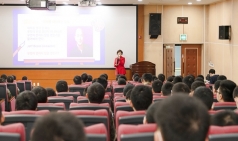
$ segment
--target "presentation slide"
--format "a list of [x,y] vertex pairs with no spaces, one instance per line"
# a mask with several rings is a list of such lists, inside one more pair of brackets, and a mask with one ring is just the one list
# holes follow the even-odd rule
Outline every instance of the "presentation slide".
[[3,17],[3,23],[0,23],[0,28],[3,34],[0,35],[0,46],[5,52],[0,58],[0,59],[5,61],[0,63],[1,68],[113,68],[117,50],[121,49],[124,53],[123,55],[126,59],[125,67],[129,69],[129,65],[136,62],[137,39],[136,30],[136,10],[137,10],[136,6],[108,6],[88,7],[66,6],[58,6],[56,11],[32,10],[24,6],[9,6],[7,7],[1,7],[0,12]]

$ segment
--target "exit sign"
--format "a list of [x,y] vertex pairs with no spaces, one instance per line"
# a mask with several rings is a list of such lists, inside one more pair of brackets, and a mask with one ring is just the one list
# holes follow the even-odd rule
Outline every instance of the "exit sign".
[[177,24],[188,24],[188,17],[177,17]]

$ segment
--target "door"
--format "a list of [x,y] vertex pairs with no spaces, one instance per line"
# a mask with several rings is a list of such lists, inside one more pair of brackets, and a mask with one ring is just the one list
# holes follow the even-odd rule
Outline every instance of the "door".
[[181,56],[182,60],[181,63],[182,69],[182,73],[183,77],[184,77],[190,74],[194,75],[195,77],[199,74],[201,74],[201,45],[197,44],[192,45],[186,44],[187,45],[182,45],[182,52]]
[[164,60],[163,58],[164,62],[164,68],[163,66],[164,70],[164,74],[166,77],[167,78],[169,76],[174,75],[175,70],[174,65],[175,65],[174,62],[174,50],[175,49],[171,48],[164,47]]

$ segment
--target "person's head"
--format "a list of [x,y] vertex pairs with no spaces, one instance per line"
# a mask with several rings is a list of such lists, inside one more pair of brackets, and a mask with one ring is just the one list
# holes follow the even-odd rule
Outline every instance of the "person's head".
[[152,81],[158,80],[158,78],[154,75],[152,75]]
[[16,80],[16,76],[14,75],[12,75],[14,79],[15,80]]
[[50,88],[46,88],[47,93],[48,97],[51,96],[56,96],[56,93],[54,89]]
[[135,81],[133,82],[138,82],[139,80],[139,76],[135,76],[133,80]]
[[214,84],[214,89],[213,90],[215,91],[212,91],[216,94],[220,86],[220,84],[221,80],[217,80]]
[[161,89],[163,84],[160,80],[155,80],[154,82],[153,80],[152,87],[152,92],[155,93],[161,93]]
[[75,33],[75,40],[77,44],[77,46],[82,46],[83,42],[83,32],[81,28],[78,28]]
[[217,98],[218,102],[234,102],[233,95],[233,90],[235,89],[236,85],[237,84],[230,80],[223,80],[220,82],[220,86],[217,92]]
[[37,109],[37,105],[38,103],[36,95],[33,92],[29,91],[25,91],[21,92],[17,97],[16,100],[16,110],[35,110]]
[[156,109],[159,107],[159,103],[161,102],[155,102],[151,104],[148,109],[147,108],[146,114],[144,118],[143,123],[146,124],[155,123],[155,121],[154,117]]
[[197,75],[197,78],[202,78],[204,81],[204,76],[202,75]]
[[3,123],[5,120],[5,118],[3,114],[2,113],[2,108],[0,104],[0,126],[2,122]]
[[68,92],[68,86],[67,82],[63,80],[59,80],[56,84],[56,91],[59,92]]
[[4,83],[5,82],[7,81],[7,75],[3,74],[2,73],[1,77]]
[[120,78],[126,79],[124,80],[127,81],[127,79],[125,75],[121,75],[117,78],[119,79]]
[[36,96],[38,101],[38,103],[47,103],[47,100],[48,94],[45,88],[44,88],[40,86],[37,86],[33,88],[32,91]]
[[182,78],[179,76],[175,76],[173,79],[173,83],[175,84],[179,82],[182,82]]
[[173,83],[171,82],[167,82],[165,83],[164,83],[161,89],[161,93],[163,96],[167,96],[171,95],[171,92],[173,87]]
[[135,86],[132,90],[130,100],[131,98],[131,105],[135,111],[143,110],[147,110],[147,109],[150,105],[152,103],[153,97],[152,91],[150,87],[143,85],[137,85],[139,86]]
[[75,117],[75,116],[68,112],[59,112],[57,113],[51,113],[42,117],[38,118],[34,124],[31,139],[31,141],[87,141],[83,122],[79,119]]
[[212,109],[213,99],[213,95],[212,91],[208,88],[204,86],[203,86],[196,88],[194,92],[193,96],[199,99],[204,103],[208,110],[211,110]]
[[227,80],[227,77],[224,75],[219,75],[217,78],[217,80]]
[[200,87],[201,86],[206,86],[204,82],[198,81],[194,81],[191,86],[191,90],[190,95],[192,96],[196,88]]
[[123,55],[123,51],[122,50],[118,50],[117,53],[118,57],[119,56]]
[[172,95],[178,94],[182,94],[180,93],[185,94],[189,95],[190,91],[189,87],[184,83],[183,82],[179,82],[175,84],[174,84],[172,89],[172,93],[171,91]]
[[131,98],[130,100],[132,89],[128,90],[130,91],[127,91],[125,98],[126,98],[126,102],[130,104],[131,102]]
[[23,80],[28,80],[27,76],[23,76],[22,79]]
[[142,78],[139,78],[138,81],[140,83],[142,83]]
[[118,79],[120,76],[120,74],[117,74],[116,77],[116,81],[118,81]]
[[93,78],[92,75],[88,75],[87,83],[88,82],[92,82]]
[[161,82],[164,82],[165,80],[165,75],[164,74],[160,74],[159,73],[158,78]]
[[74,82],[74,84],[78,85],[82,83],[82,80],[80,76],[76,75],[73,80]]
[[86,96],[88,99],[90,103],[101,103],[103,101],[105,93],[105,88],[99,83],[96,82],[94,83],[88,87],[87,91]]
[[132,90],[135,86],[129,83],[124,87],[123,92],[124,97],[126,97],[126,93],[130,90]]
[[13,76],[8,76],[7,79],[8,84],[9,83],[13,83],[14,81],[14,80]]
[[211,125],[218,126],[227,126],[238,125],[238,113],[237,115],[234,111],[230,110],[223,110],[219,112],[218,112],[211,116]]
[[198,77],[194,80],[197,81],[199,81],[204,83],[204,79],[200,78],[202,77]]
[[126,85],[126,80],[122,78],[119,78],[118,81],[118,85]]
[[173,76],[169,76],[167,79],[167,82],[173,82],[173,78],[175,78]]
[[152,74],[148,73],[144,73],[142,76],[142,83],[151,83],[152,79]]
[[[95,82],[97,82],[101,84],[104,88],[106,90],[107,89],[108,81],[104,78],[101,77],[100,79],[100,77],[96,79]],[[94,82],[93,81],[93,83],[94,83]]]
[[212,76],[215,74],[215,70],[214,69],[210,69],[209,71],[209,75]]
[[108,75],[105,73],[104,73],[100,75],[100,77],[104,77],[107,81],[108,79]]
[[135,77],[138,76],[139,78],[139,74],[138,73],[134,73],[132,77],[132,79],[133,81]]
[[194,81],[194,78],[190,75],[187,76],[183,78],[183,82],[189,87],[190,90],[191,88],[191,86]]
[[82,75],[81,73],[81,78],[83,83],[87,81],[88,77],[89,76],[85,73],[83,73]]
[[158,141],[159,136],[163,141],[204,141],[206,138],[209,130],[210,122],[210,117],[207,111],[207,109],[201,101],[193,97],[192,97],[185,95],[180,95],[175,95],[167,98],[160,102],[160,104],[156,109],[156,110],[154,118],[156,122],[157,126],[157,130],[155,133],[155,141]]

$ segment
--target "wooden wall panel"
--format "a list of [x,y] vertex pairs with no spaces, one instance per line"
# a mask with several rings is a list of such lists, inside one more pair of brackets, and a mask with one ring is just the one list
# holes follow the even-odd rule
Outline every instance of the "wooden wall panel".
[[[115,80],[115,70],[111,69],[100,69],[96,70],[84,69],[86,70],[79,69],[81,70],[71,69],[1,69],[0,71],[0,75],[3,74],[9,75],[13,75],[14,74],[17,78],[17,80],[21,80],[22,76],[27,76],[29,80],[33,80],[31,81],[36,84],[39,83],[40,85],[41,86],[46,87],[50,87],[55,88],[56,82],[59,80],[65,80],[69,83],[67,84],[71,84],[73,83],[73,79],[75,75],[80,75],[85,72],[88,74],[90,74],[94,77],[92,78],[96,78],[100,76],[100,74],[104,73],[108,74],[109,78],[109,80]],[[129,79],[131,79],[130,72],[130,70],[126,70],[126,77]]]

